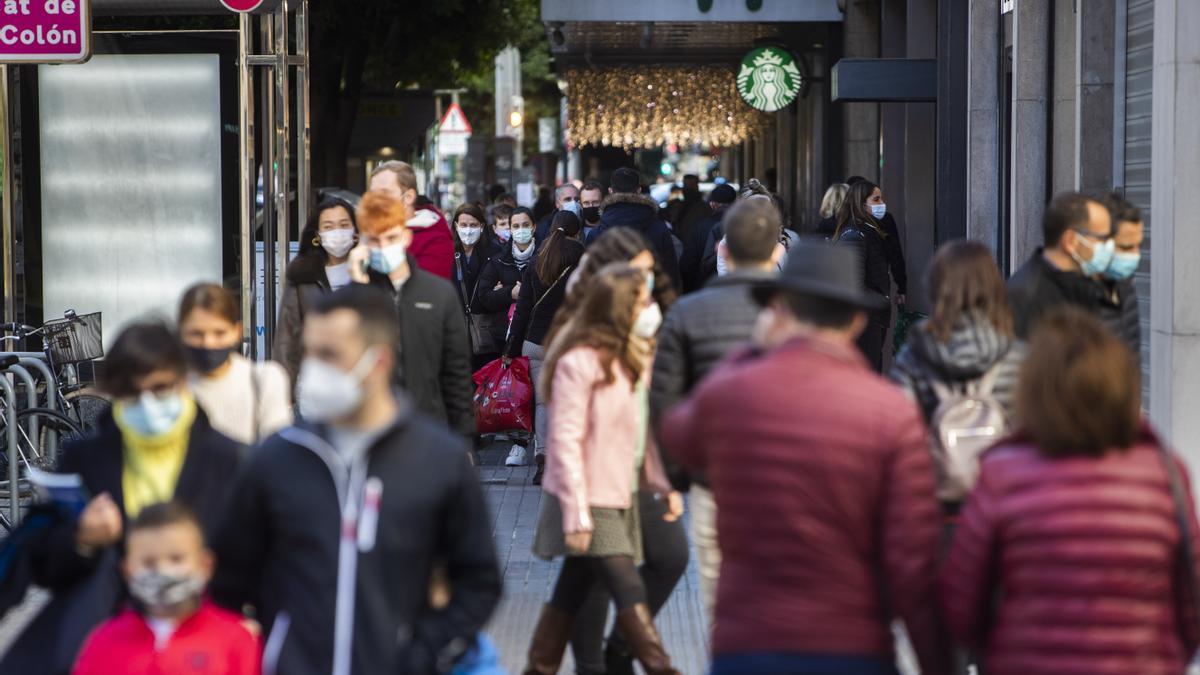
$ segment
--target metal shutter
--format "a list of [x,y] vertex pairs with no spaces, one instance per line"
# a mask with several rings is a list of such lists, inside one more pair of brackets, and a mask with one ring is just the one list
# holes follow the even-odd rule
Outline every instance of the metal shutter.
[[1142,210],[1146,229],[1146,237],[1142,247],[1142,264],[1135,278],[1141,316],[1141,357],[1143,377],[1143,400],[1148,406],[1149,396],[1150,287],[1151,244],[1153,237],[1151,210],[1151,154],[1154,0],[1127,0],[1126,43],[1125,143],[1124,182],[1126,198]]

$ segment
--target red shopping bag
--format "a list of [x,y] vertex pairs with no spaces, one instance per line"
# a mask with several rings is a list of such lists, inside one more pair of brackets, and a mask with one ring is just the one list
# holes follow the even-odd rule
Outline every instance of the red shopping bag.
[[477,430],[479,435],[515,431],[532,432],[533,387],[531,382],[528,357],[515,357],[506,368],[501,359],[489,362],[473,375],[476,388],[474,399],[474,408]]

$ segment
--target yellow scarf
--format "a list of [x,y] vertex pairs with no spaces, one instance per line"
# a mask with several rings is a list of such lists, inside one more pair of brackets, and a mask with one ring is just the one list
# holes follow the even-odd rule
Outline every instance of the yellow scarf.
[[154,436],[143,436],[124,422],[124,406],[119,402],[114,405],[114,418],[121,433],[123,445],[123,461],[122,484],[126,516],[131,519],[136,517],[144,507],[160,502],[169,501],[173,498],[177,481],[188,451],[188,443],[192,426],[197,414],[197,406],[191,394],[186,392],[182,395],[184,408],[174,426],[165,433]]

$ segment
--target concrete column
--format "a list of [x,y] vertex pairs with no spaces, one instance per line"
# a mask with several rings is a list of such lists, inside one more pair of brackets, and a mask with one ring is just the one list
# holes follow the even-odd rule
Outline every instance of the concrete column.
[[1088,193],[1100,194],[1111,190],[1113,186],[1114,115],[1115,27],[1116,3],[1112,0],[1091,0],[1079,4],[1076,14],[1076,82],[1077,86],[1075,136],[1076,155],[1074,180],[1076,189]]
[[1041,222],[1047,197],[1047,62],[1050,57],[1049,34],[1051,16],[1049,0],[1020,0],[1014,9],[1013,138],[1012,146],[1007,151],[1012,153],[1011,171],[1012,257],[1012,272],[1025,263],[1043,243]]
[[1200,377],[1200,294],[1200,266],[1195,264],[1195,253],[1200,250],[1200,234],[1194,209],[1196,185],[1200,184],[1200,71],[1200,3],[1195,0],[1156,0],[1154,8],[1154,45],[1152,151],[1152,203],[1151,328],[1151,414],[1158,428],[1187,458],[1194,477],[1200,463]]
[[[844,165],[843,178],[852,175],[861,175],[874,182],[879,182],[879,103],[844,103],[843,113],[844,117]],[[880,0],[847,0],[843,25],[844,37],[844,55],[848,58],[875,58],[879,56],[880,27]]]
[[[909,295],[918,309],[927,309],[924,305],[925,294],[923,288],[924,272],[936,249],[935,229],[937,196],[937,103],[907,103],[905,137],[905,211],[896,215],[900,225],[909,281]],[[907,0],[907,52],[909,58],[935,58],[937,54],[937,0]]]
[[999,243],[1000,153],[999,46],[1000,16],[994,0],[970,0],[967,59],[968,65],[967,231],[968,238],[980,240],[994,247]]
[[1078,110],[1076,103],[1078,84],[1076,25],[1078,16],[1072,1],[1055,0],[1053,4],[1053,80],[1051,84],[1052,94],[1052,128],[1049,134],[1050,141],[1052,174],[1050,178],[1051,194],[1077,189],[1077,174],[1078,136],[1076,126]]
[[[905,193],[906,187],[905,153],[907,104],[901,103],[884,103],[880,105],[881,124],[882,166],[879,184],[885,193],[889,210],[899,214],[906,213]],[[883,0],[882,9],[881,54],[883,58],[907,58],[907,21],[906,0]]]

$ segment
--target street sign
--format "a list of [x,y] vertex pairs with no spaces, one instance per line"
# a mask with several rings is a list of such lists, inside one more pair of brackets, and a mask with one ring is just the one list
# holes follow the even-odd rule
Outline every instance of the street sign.
[[85,61],[91,56],[91,17],[89,0],[5,0],[0,8],[0,63],[72,63]]
[[227,8],[232,11],[241,13],[252,12],[262,5],[264,0],[221,0],[221,3]]
[[465,156],[467,152],[467,140],[471,137],[472,129],[460,106],[456,103],[452,103],[444,115],[438,126],[438,153],[442,156]]
[[543,117],[538,119],[538,124],[539,152],[544,153],[550,153],[558,151],[558,120],[554,117]]
[[773,112],[785,107],[793,102],[801,89],[802,77],[792,54],[781,48],[768,46],[755,49],[746,54],[742,61],[736,81],[738,90],[744,101],[754,108],[767,112]]

